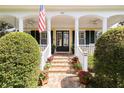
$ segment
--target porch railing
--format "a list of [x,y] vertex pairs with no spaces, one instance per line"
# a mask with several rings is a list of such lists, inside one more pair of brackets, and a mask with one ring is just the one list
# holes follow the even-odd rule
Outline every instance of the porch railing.
[[41,46],[41,65],[40,66],[41,70],[43,70],[45,65],[47,61],[47,58],[50,57],[50,52],[49,54],[50,46],[48,45],[46,46]]
[[95,49],[95,44],[91,44],[87,45],[79,45],[80,49],[81,47],[82,52],[88,52],[88,54],[93,54]]
[[48,45],[41,45],[41,51],[44,51],[47,46]]
[[88,71],[88,53],[87,52],[83,52],[81,48],[79,47],[77,47],[77,55],[76,56],[78,57],[84,71]]

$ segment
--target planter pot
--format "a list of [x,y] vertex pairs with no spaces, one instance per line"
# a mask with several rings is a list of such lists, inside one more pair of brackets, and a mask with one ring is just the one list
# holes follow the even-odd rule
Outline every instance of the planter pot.
[[95,71],[91,68],[88,68],[88,71],[92,73],[93,72]]
[[48,79],[42,80],[43,79],[39,79],[39,86],[42,86],[48,83]]
[[85,85],[86,85],[90,82],[88,81],[86,81],[81,78],[79,78],[80,82],[81,83]]
[[55,49],[54,51],[52,48],[52,54],[54,54]]

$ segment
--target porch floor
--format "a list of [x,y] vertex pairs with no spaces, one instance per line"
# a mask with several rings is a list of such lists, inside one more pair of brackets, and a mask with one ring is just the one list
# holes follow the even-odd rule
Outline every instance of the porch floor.
[[47,84],[41,87],[44,88],[80,88],[84,86],[79,83],[79,79],[78,76],[73,72],[75,72],[71,65],[69,63],[70,58],[74,56],[68,53],[56,53],[55,55],[54,53],[54,57],[53,59],[51,68],[49,70],[49,77],[48,84]]

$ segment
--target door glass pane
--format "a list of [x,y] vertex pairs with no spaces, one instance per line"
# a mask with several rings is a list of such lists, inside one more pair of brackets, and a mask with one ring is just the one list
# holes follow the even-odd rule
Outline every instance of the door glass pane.
[[69,33],[68,32],[64,32],[63,35],[63,46],[69,46],[69,40],[68,42],[69,37]]
[[56,42],[57,40],[57,46],[62,46],[62,32],[57,32],[57,37]]

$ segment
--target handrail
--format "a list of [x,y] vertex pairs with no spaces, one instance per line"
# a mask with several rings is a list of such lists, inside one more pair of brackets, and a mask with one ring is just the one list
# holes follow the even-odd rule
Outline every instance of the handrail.
[[43,52],[42,50],[41,57],[41,62],[40,66],[41,70],[43,70],[46,63],[48,57],[50,57],[49,48],[50,50],[49,43],[46,48],[45,48]]
[[46,49],[47,45],[48,44],[42,44],[41,47],[41,51],[44,51]]
[[87,52],[83,52],[81,48],[79,47],[77,47],[77,55],[76,56],[78,57],[84,71],[88,71],[88,53]]

